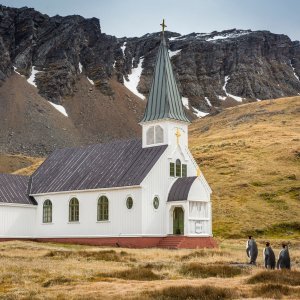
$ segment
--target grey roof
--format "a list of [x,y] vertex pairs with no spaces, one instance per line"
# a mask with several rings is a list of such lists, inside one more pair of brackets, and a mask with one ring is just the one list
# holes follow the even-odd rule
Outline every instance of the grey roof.
[[142,121],[142,122],[163,119],[174,119],[189,122],[189,120],[186,115],[183,108],[182,99],[179,93],[175,78],[173,72],[172,67],[167,48],[165,39],[162,34],[162,39],[159,47],[154,73],[154,75],[146,108]]
[[36,202],[33,198],[28,196],[27,193],[28,184],[29,178],[28,176],[14,175],[10,174],[0,174],[0,202],[3,203],[7,203],[30,204],[36,204]]
[[30,181],[29,192],[31,195],[36,194],[53,192],[82,190],[117,187],[139,185],[160,157],[167,147],[167,145],[146,148],[142,148],[142,140],[127,140],[125,141],[119,141],[76,148],[67,148],[54,151],[36,171],[31,177]]
[[194,176],[192,177],[186,177],[178,178],[174,183],[171,188],[169,192],[168,198],[167,202],[174,201],[178,201],[187,200],[190,189],[194,181],[197,177],[198,176]]

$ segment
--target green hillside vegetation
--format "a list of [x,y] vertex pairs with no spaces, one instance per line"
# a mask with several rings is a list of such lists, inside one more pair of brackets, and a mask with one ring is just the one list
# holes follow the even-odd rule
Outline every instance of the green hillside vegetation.
[[256,236],[280,237],[288,239],[300,236],[300,97],[290,97],[247,104],[227,109],[215,116],[208,116],[193,123],[190,127],[190,148],[207,179],[213,191],[212,199],[213,203],[213,231],[216,236],[227,237],[242,237],[250,233]]

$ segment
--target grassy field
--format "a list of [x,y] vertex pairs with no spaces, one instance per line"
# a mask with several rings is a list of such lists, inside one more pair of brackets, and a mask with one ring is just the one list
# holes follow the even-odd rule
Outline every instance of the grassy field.
[[[276,271],[264,271],[261,254],[263,245],[259,240],[259,254],[257,267],[246,265],[245,240],[225,240],[220,242],[220,248],[207,250],[182,250],[99,248],[89,246],[13,241],[0,243],[0,299],[148,299],[243,299],[264,297],[273,298],[296,299],[300,297],[300,242],[293,242],[290,246],[290,252],[292,260],[292,272]],[[272,240],[276,254],[279,250],[279,241]]]
[[236,238],[244,236],[249,233],[262,237],[278,237],[287,238],[300,237],[300,97],[289,98],[258,102],[227,109],[217,115],[204,118],[197,121],[190,126],[190,148],[213,190],[212,198],[213,204],[213,230],[215,235],[225,237]]

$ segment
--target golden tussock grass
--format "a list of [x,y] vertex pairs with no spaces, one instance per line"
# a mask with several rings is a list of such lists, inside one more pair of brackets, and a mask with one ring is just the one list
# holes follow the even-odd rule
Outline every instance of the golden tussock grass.
[[285,284],[295,286],[300,286],[300,271],[290,270],[277,270],[273,271],[264,271],[256,274],[252,276],[248,279],[247,283],[252,284],[260,283],[281,284]]
[[180,273],[184,275],[195,277],[205,278],[212,277],[225,277],[223,278],[237,276],[242,274],[243,270],[241,267],[237,267],[224,264],[217,263],[213,264],[204,264],[196,262],[192,262],[182,266],[181,270],[180,268]]
[[[176,250],[150,249],[131,249],[96,247],[79,245],[14,241],[0,243],[0,299],[128,299],[184,299],[188,297],[195,300],[196,295],[203,295],[204,299],[214,299],[215,295],[221,295],[225,294],[224,299],[258,297],[257,292],[262,285],[276,284],[288,287],[288,294],[281,297],[290,297],[295,299],[299,285],[297,277],[300,272],[300,247],[299,241],[290,241],[290,252],[293,272],[271,271],[265,272],[261,255],[264,240],[258,240],[259,252],[257,267],[248,266],[245,251],[245,240],[219,240],[220,249]],[[270,240],[274,250],[277,256],[280,249],[280,240]],[[285,277],[285,281],[275,281],[273,277],[269,278],[261,275],[266,273],[276,277]],[[249,280],[257,280],[253,283],[248,283]],[[266,286],[261,295],[266,293]]]
[[223,288],[211,286],[191,286],[187,285],[185,286],[172,286],[168,287],[158,290],[144,293],[145,299],[149,299],[172,300],[182,300],[186,299],[205,300],[220,299],[218,300],[227,299],[233,299],[236,294],[234,290],[227,288]]

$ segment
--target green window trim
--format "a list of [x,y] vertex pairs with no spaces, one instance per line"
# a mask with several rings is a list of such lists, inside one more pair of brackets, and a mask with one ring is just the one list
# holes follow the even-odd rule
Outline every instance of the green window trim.
[[52,223],[52,202],[48,199],[44,201],[43,206],[43,223]]
[[109,201],[107,197],[106,196],[102,196],[98,199],[97,210],[97,221],[108,221],[109,219]]
[[131,209],[133,206],[133,201],[132,197],[128,197],[126,201],[126,205],[128,209]]
[[187,177],[187,165],[186,164],[182,164],[182,177]]
[[79,220],[79,202],[77,198],[74,197],[70,200],[69,205],[69,222],[78,222]]
[[178,158],[176,161],[176,177],[181,177],[181,162]]
[[170,162],[170,175],[171,177],[175,177],[175,164],[172,162]]

